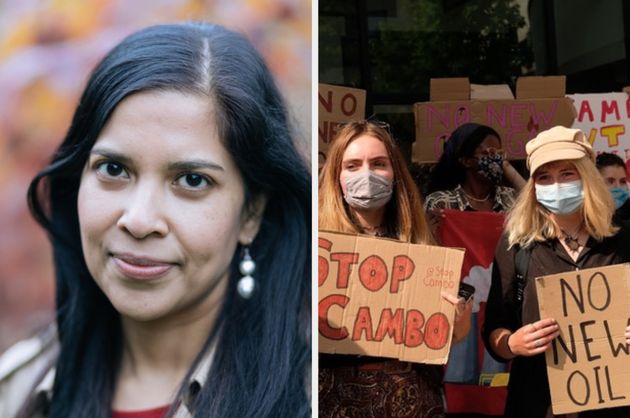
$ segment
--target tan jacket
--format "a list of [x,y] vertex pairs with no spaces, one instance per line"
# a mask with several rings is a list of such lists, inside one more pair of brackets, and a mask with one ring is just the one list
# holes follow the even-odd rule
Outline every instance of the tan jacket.
[[[38,393],[35,403],[45,403],[50,397],[49,391],[54,380],[54,372],[53,367],[59,351],[59,346],[57,340],[56,327],[52,324],[32,338],[18,342],[0,356],[0,417],[13,418],[18,413],[32,393]],[[30,415],[34,418],[44,417],[42,410],[38,415]]]
[[[28,418],[45,418],[52,396],[55,371],[54,367],[59,351],[59,347],[55,326],[51,325],[44,331],[32,338],[17,343],[0,356],[0,418],[14,418],[23,407],[28,406]],[[192,414],[189,408],[200,388],[205,384],[214,354],[214,349],[211,349],[202,360],[189,380],[187,389],[179,406],[174,415],[175,418],[192,418]],[[31,394],[35,395],[29,400]]]

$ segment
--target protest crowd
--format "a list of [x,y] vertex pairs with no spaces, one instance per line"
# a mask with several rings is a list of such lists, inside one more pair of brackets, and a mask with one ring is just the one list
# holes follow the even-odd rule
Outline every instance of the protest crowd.
[[[493,127],[467,122],[452,131],[426,185],[414,184],[387,124],[372,119],[343,124],[332,142],[320,174],[319,189],[320,268],[319,275],[320,294],[319,417],[477,417],[496,416],[534,418],[559,417],[630,417],[630,393],[627,377],[630,352],[630,327],[628,294],[630,251],[627,174],[624,161],[614,154],[597,156],[583,131],[558,125],[541,131],[525,144],[526,168],[521,174],[506,156],[500,135]],[[450,354],[441,361],[427,357],[410,360],[409,347],[421,347],[408,337],[414,324],[424,328],[424,344],[428,347],[437,327],[429,327],[429,299],[452,319]],[[451,288],[452,277],[438,276],[440,268],[421,271],[429,260],[412,259],[418,245],[465,248],[458,289]],[[405,309],[384,308],[379,318],[375,306],[384,302],[375,295],[384,288],[390,291],[384,300],[407,299]],[[442,293],[428,295],[429,287],[410,287],[417,271],[424,285],[438,283]],[[412,322],[411,298],[416,301],[425,322]],[[356,236],[350,251],[340,250],[344,237]],[[373,349],[375,341],[391,340],[399,346]],[[402,248],[389,265],[390,245]],[[353,286],[353,264],[357,265],[359,285]],[[337,277],[335,294],[327,295],[333,277]],[[356,317],[351,311],[355,299],[360,299]],[[360,287],[370,290],[373,294],[360,295]]]

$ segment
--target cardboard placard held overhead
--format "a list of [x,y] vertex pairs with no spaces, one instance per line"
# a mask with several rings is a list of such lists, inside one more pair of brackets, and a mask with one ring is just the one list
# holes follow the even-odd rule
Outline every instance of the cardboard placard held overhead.
[[616,93],[576,94],[566,96],[574,100],[574,106],[576,110],[577,116],[572,127],[580,129],[584,132],[596,153],[604,152],[615,153],[625,161],[630,160],[630,102],[627,92],[618,92]]
[[630,405],[630,344],[626,343],[624,332],[630,321],[630,264],[615,265],[567,272],[536,278],[536,284],[541,318],[553,317],[559,323],[560,333],[545,353],[554,415],[588,410]]
[[319,351],[326,353],[355,354],[394,358],[417,363],[446,364],[450,348],[455,307],[441,297],[442,290],[456,296],[459,285],[464,250],[432,246],[403,243],[393,240],[319,231]]
[[[564,76],[552,76],[550,77],[522,77],[517,80],[516,99],[506,98],[508,87],[501,88],[494,85],[486,89],[479,85],[475,85],[474,93],[471,97],[471,85],[466,78],[442,79],[431,80],[431,101],[414,104],[414,110],[416,130],[416,140],[413,146],[412,159],[416,162],[436,162],[442,153],[444,143],[458,126],[468,122],[474,122],[490,126],[498,132],[502,140],[502,145],[509,159],[525,158],[525,143],[540,132],[556,125],[571,126],[575,117],[575,110],[570,99],[565,97],[565,84],[566,80]],[[432,91],[437,88],[444,91]],[[483,97],[476,99],[472,97]]]
[[319,104],[318,109],[318,142],[320,159],[325,158],[325,154],[336,134],[340,125],[346,122],[365,119],[366,95],[366,91],[358,89],[327,84],[319,84],[318,100]]
[[449,101],[470,100],[470,84],[468,78],[434,78],[430,80],[430,101],[434,102],[437,101]]
[[513,100],[514,96],[510,90],[509,86],[503,84],[499,85],[486,85],[470,84],[470,98],[474,100],[483,100],[504,99]]

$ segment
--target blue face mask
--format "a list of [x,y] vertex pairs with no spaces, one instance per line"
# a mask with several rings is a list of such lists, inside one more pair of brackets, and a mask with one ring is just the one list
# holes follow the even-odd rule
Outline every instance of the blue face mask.
[[610,189],[610,191],[613,197],[615,206],[615,209],[619,209],[628,199],[630,195],[628,188],[616,187]]
[[549,185],[535,185],[536,195],[537,201],[550,211],[557,214],[569,214],[575,212],[583,204],[584,196],[581,179],[574,181],[562,183],[556,183]]

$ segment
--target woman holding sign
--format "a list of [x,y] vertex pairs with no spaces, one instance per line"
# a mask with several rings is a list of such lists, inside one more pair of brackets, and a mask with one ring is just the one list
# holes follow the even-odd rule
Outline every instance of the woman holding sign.
[[[613,201],[596,169],[592,147],[580,130],[558,126],[541,133],[526,144],[527,162],[531,176],[507,218],[505,233],[497,248],[492,275],[492,285],[487,305],[483,332],[484,340],[489,351],[497,360],[512,361],[505,417],[542,418],[551,416],[551,400],[544,353],[551,348],[552,341],[561,333],[555,318],[540,318],[537,294],[534,279],[541,276],[621,263],[630,261],[630,236],[627,231],[619,231],[612,223],[614,208]],[[630,412],[629,408],[613,408],[580,413],[580,417],[627,417]]]
[[[433,240],[423,214],[420,197],[402,158],[385,126],[373,121],[350,122],[340,130],[331,148],[320,179],[319,198],[319,228],[332,231],[387,237],[417,244],[432,244]],[[321,354],[320,358],[319,381],[319,417],[362,416],[398,416],[435,418],[444,416],[441,388],[441,367],[408,363],[390,359],[359,356]],[[445,294],[444,297],[456,306],[453,341],[459,341],[469,330],[472,304]]]

